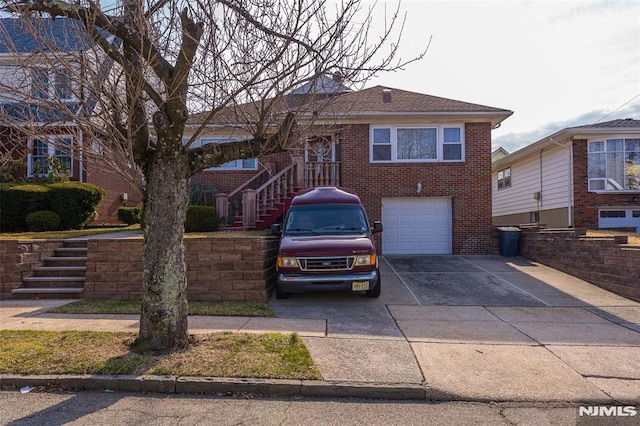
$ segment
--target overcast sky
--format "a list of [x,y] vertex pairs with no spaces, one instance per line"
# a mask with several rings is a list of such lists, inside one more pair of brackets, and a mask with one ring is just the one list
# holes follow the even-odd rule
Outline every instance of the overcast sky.
[[493,148],[501,146],[511,152],[564,128],[620,118],[640,118],[640,0],[587,1],[583,0],[562,1],[550,0],[526,1],[519,0],[499,1],[473,0],[462,1],[404,0],[401,7],[408,12],[401,50],[402,56],[408,58],[432,38],[430,47],[424,59],[395,74],[382,74],[368,85],[377,84],[511,110],[515,113],[493,132]]

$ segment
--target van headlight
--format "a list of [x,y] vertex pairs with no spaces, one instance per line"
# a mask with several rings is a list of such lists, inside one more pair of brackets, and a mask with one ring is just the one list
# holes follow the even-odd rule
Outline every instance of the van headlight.
[[296,258],[292,257],[278,256],[277,259],[277,264],[278,268],[297,268],[298,264]]
[[356,258],[355,262],[355,266],[366,266],[377,265],[377,258],[376,254],[370,254],[368,255],[358,255]]

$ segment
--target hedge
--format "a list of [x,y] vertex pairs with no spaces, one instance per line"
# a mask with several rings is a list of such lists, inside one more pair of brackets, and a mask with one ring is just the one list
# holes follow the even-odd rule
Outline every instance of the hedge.
[[94,185],[80,182],[64,182],[51,184],[17,184],[0,186],[0,231],[4,232],[11,231],[23,231],[28,229],[26,218],[29,213],[42,210],[49,210],[57,213],[60,218],[59,229],[78,229],[83,227],[96,211],[105,194],[103,189]]
[[210,206],[189,205],[187,211],[186,219],[184,227],[186,232],[211,232],[217,230],[217,218],[215,208]]

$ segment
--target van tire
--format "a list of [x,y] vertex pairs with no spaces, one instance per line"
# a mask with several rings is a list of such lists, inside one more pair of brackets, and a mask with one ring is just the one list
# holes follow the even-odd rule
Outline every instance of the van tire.
[[281,290],[277,284],[275,286],[276,299],[288,299],[290,295],[290,294]]
[[381,288],[381,279],[379,276],[375,287],[373,289],[369,290],[366,291],[366,296],[370,298],[376,298],[380,296]]

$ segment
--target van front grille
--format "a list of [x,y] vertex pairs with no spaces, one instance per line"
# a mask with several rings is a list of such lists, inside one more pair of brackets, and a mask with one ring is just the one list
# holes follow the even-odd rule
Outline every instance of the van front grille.
[[349,270],[353,268],[354,261],[355,257],[305,257],[301,258],[298,258],[301,269],[305,271],[326,271],[345,270]]

